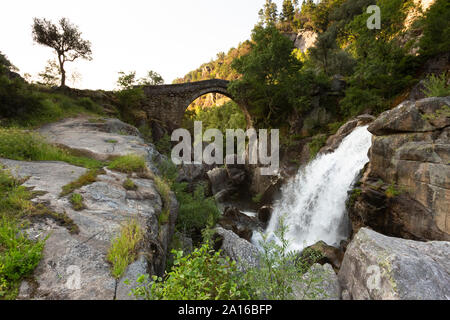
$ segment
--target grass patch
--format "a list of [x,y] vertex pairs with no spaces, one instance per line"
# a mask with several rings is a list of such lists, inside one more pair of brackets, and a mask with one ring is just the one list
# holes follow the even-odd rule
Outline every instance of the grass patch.
[[104,163],[90,158],[74,155],[69,151],[46,142],[44,138],[36,133],[24,130],[11,128],[7,129],[0,129],[0,157],[16,160],[25,161],[62,161],[70,164],[87,168],[98,168],[102,167]]
[[97,176],[105,173],[104,170],[100,169],[93,169],[88,171],[88,172],[81,176],[76,180],[64,186],[63,185],[62,191],[60,194],[61,197],[65,196],[71,193],[75,190],[87,185],[94,183],[97,179]]
[[387,189],[385,192],[385,195],[389,198],[393,198],[401,194],[401,191],[397,189],[394,183],[392,183]]
[[23,278],[31,274],[39,262],[41,258],[45,240],[32,241],[23,234],[21,228],[24,222],[23,218],[35,212],[35,208],[30,200],[32,197],[32,193],[24,187],[20,185],[23,181],[18,180],[14,178],[0,167],[0,299],[13,299],[17,296],[19,284]]
[[137,256],[137,252],[139,245],[143,238],[143,232],[137,221],[131,220],[121,227],[119,236],[114,239],[113,240],[106,259],[111,263],[112,269],[111,271],[113,276],[118,279],[122,276],[129,264],[136,260]]
[[158,219],[159,223],[159,225],[167,224],[169,221],[170,214],[171,200],[170,193],[171,191],[169,183],[168,183],[162,178],[156,175],[154,180],[156,187],[158,191],[162,198],[163,206],[161,214],[160,214]]
[[114,144],[118,143],[118,140],[113,139],[109,139],[105,141],[108,143]]
[[136,190],[138,189],[137,185],[130,179],[128,178],[124,181],[123,186],[126,190]]
[[70,198],[70,203],[71,203],[74,210],[79,211],[83,210],[85,207],[83,200],[84,200],[82,196],[83,195],[81,195],[77,193],[73,193]]
[[146,169],[146,165],[144,157],[137,155],[131,154],[129,155],[121,156],[111,161],[109,165],[108,164],[108,169],[130,174],[134,172],[139,173],[143,173]]

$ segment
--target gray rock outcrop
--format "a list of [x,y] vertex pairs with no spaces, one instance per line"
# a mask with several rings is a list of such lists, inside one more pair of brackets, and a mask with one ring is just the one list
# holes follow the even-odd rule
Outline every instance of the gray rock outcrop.
[[429,98],[416,101],[405,101],[394,109],[384,112],[367,128],[373,135],[372,146],[369,152],[370,163],[365,170],[360,181],[360,186],[349,203],[349,215],[355,232],[365,225],[379,232],[391,236],[417,240],[450,240],[450,212],[448,206],[450,198],[450,96],[440,98]]
[[346,298],[351,298],[356,300],[365,299],[421,300],[435,299],[444,300],[450,299],[450,243],[434,241],[428,243],[385,236],[367,228],[362,228],[347,248],[341,268],[338,275],[340,283],[346,294]]
[[[30,238],[47,238],[42,259],[32,275],[32,280],[27,280],[22,283],[18,299],[98,300],[131,299],[130,289],[136,286],[135,278],[144,273],[160,275],[164,272],[167,252],[173,233],[178,210],[178,206],[175,196],[171,194],[171,204],[168,223],[159,223],[159,216],[162,212],[163,201],[153,180],[149,177],[142,177],[135,174],[129,175],[105,169],[93,182],[74,191],[83,197],[84,209],[79,211],[72,209],[68,196],[61,196],[62,188],[85,174],[87,169],[60,162],[47,161],[39,162],[29,162],[0,159],[0,163],[14,175],[23,178],[27,178],[23,185],[36,191],[40,191],[32,201],[43,204],[52,211],[64,216],[73,226],[60,225],[52,216],[35,217],[26,232]],[[115,156],[133,153],[145,156],[149,168],[154,164],[151,155],[157,153],[152,146],[144,143],[135,128],[116,120],[107,120],[97,124],[82,117],[63,121],[45,126],[40,132],[51,141],[70,149],[76,150],[98,159],[108,159]],[[111,274],[111,268],[106,258],[112,241],[119,233],[122,225],[128,220],[135,220],[141,227],[144,238],[139,248],[137,260],[130,265],[121,279],[114,278]],[[131,179],[136,186],[137,190],[126,190],[123,185],[126,179]],[[130,285],[125,285],[124,280],[129,280]]]

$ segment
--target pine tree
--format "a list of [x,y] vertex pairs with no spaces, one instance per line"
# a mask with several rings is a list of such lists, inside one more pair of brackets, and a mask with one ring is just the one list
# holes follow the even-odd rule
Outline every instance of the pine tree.
[[278,19],[278,12],[276,3],[275,3],[271,0],[266,0],[266,2],[263,8],[259,11],[259,15],[260,19],[259,25],[263,25],[265,24],[267,25],[276,23]]
[[281,20],[284,22],[291,22],[294,20],[295,10],[292,0],[284,0],[282,10],[281,16]]

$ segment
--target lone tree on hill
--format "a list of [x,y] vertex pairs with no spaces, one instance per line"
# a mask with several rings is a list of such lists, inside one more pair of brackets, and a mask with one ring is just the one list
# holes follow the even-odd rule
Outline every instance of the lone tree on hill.
[[71,24],[68,19],[64,18],[59,20],[59,26],[46,19],[33,18],[34,22],[32,28],[33,40],[38,43],[54,49],[57,53],[59,65],[59,69],[61,76],[61,82],[60,87],[65,87],[66,73],[64,66],[65,62],[72,62],[78,58],[82,58],[88,60],[92,60],[91,44],[89,41],[81,39],[81,33],[76,25]]

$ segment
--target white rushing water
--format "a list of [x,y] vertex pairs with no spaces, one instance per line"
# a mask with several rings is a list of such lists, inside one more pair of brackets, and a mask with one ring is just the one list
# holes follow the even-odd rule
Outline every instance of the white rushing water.
[[[340,241],[347,238],[349,222],[345,210],[345,204],[349,191],[356,176],[369,160],[367,155],[371,144],[371,136],[366,126],[357,128],[345,138],[335,152],[319,156],[305,167],[298,172],[295,178],[290,181],[282,190],[282,198],[275,203],[273,214],[266,232],[269,240],[275,238],[274,233],[277,228],[280,216],[284,216],[284,224],[288,227],[287,238],[290,242],[290,250],[300,250],[321,240],[330,245],[338,245]],[[261,234],[255,234],[253,241],[256,245],[261,238]]]

